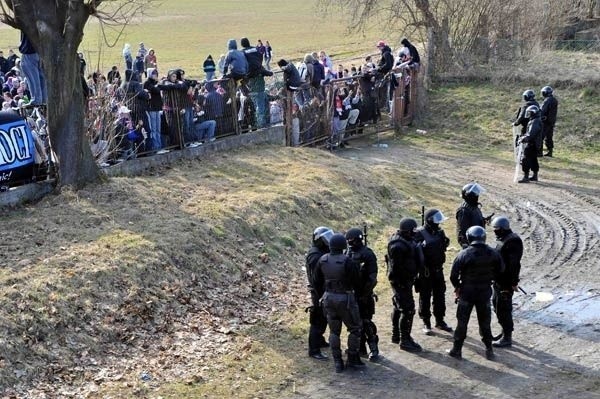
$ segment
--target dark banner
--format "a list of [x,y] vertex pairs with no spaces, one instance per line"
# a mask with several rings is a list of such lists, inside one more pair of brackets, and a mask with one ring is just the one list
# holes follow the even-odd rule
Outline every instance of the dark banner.
[[0,112],[0,186],[9,187],[16,184],[30,181],[33,175],[34,157],[34,139],[31,132],[24,119],[14,112],[8,111]]

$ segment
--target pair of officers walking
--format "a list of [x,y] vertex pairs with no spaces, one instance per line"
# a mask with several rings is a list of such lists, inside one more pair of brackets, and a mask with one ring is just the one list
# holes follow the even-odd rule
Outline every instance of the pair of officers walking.
[[[325,227],[318,227],[313,234],[313,245],[307,255],[306,269],[312,301],[309,336],[309,356],[321,360],[328,360],[320,350],[330,345],[336,371],[340,372],[346,367],[362,367],[361,354],[366,355],[369,347],[369,360],[376,361],[379,357],[377,326],[372,320],[375,310],[375,297],[373,290],[377,283],[377,259],[372,250],[366,245],[363,232],[357,228],[349,229],[345,236]],[[522,243],[519,237],[511,231],[508,219],[499,216],[491,222],[499,242],[496,250],[485,244],[484,218],[480,217],[482,226],[469,226],[464,233],[466,242],[453,264],[451,278],[457,299],[457,327],[454,333],[454,345],[449,354],[460,359],[471,309],[476,308],[483,342],[486,346],[486,356],[491,359],[493,355],[492,345],[490,300],[492,293],[490,286],[494,282],[494,307],[503,330],[502,339],[493,345],[503,347],[510,346],[512,334],[512,295],[518,284]],[[387,276],[393,289],[392,342],[400,344],[401,349],[412,352],[420,352],[423,348],[411,337],[415,306],[412,290],[419,292],[419,316],[423,321],[425,334],[431,334],[431,299],[436,328],[452,333],[452,329],[445,321],[445,286],[443,266],[449,241],[440,225],[446,218],[438,209],[431,209],[425,213],[425,224],[418,229],[415,219],[403,218],[400,222],[400,229],[389,239],[386,256]],[[343,323],[348,330],[348,357],[346,365],[342,359],[340,336]],[[328,325],[330,329],[329,343],[322,337]],[[462,204],[457,213],[457,222],[464,210]],[[510,263],[511,267],[504,267],[505,263]]]

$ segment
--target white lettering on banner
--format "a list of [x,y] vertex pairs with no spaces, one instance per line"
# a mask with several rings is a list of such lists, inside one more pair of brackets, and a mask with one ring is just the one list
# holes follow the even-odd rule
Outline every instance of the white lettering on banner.
[[30,138],[25,129],[25,125],[18,125],[10,128],[8,132],[0,129],[0,166],[12,164],[16,161],[23,161],[31,158],[32,156],[30,149]]

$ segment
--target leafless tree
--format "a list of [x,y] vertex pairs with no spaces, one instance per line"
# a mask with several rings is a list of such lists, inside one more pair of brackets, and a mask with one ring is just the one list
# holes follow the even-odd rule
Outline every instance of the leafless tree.
[[95,17],[99,19],[103,28],[122,30],[133,18],[138,17],[142,11],[152,0],[0,0],[0,21],[22,31],[32,43],[41,60],[46,80],[48,93],[47,116],[50,141],[58,160],[58,186],[69,186],[77,188],[99,179],[101,175],[90,149],[89,141],[85,134],[84,120],[85,102],[77,55],[77,51],[83,37],[84,28],[90,17]]

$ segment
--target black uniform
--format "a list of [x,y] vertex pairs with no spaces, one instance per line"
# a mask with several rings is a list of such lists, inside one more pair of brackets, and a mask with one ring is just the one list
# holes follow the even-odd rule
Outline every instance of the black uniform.
[[379,340],[377,334],[377,328],[372,319],[375,312],[375,302],[373,294],[373,290],[377,283],[377,276],[378,272],[376,255],[370,248],[361,244],[349,247],[348,256],[358,265],[359,273],[358,285],[356,287],[356,297],[358,302],[359,312],[362,320],[361,351],[367,342],[372,352],[376,348]]
[[534,105],[539,108],[539,104],[535,99],[527,101],[518,109],[516,119],[513,126],[517,126],[521,125],[521,135],[525,135],[527,128],[529,120],[525,115],[526,111],[529,106]]
[[310,312],[309,322],[310,324],[308,342],[308,352],[309,356],[321,353],[320,348],[327,345],[323,335],[327,326],[327,320],[319,301],[325,291],[315,282],[315,272],[320,258],[327,252],[318,247],[313,245],[309,250],[306,256],[306,268],[308,284],[308,288],[310,292],[312,305]]
[[457,239],[459,244],[465,249],[468,245],[468,241],[466,237],[466,232],[469,227],[476,226],[485,227],[485,221],[476,199],[470,202],[464,201],[457,210],[456,215],[457,225]]
[[496,250],[485,244],[475,243],[464,249],[458,254],[453,263],[450,279],[454,287],[458,291],[457,324],[454,334],[454,344],[459,352],[467,334],[467,327],[473,307],[476,308],[480,334],[487,349],[491,347],[492,342],[491,323],[491,310],[490,299],[492,295],[491,283],[504,271],[504,264],[500,255]]
[[436,320],[436,324],[441,325],[444,319],[446,310],[445,299],[446,285],[443,270],[443,265],[446,259],[446,249],[449,244],[449,240],[446,236],[444,230],[439,228],[435,229],[429,225],[425,225],[418,229],[415,236],[415,241],[422,244],[424,259],[424,269],[418,280],[419,296],[419,315],[429,329],[430,328],[431,308],[431,299],[433,295],[433,314]]
[[400,341],[413,340],[410,336],[415,310],[415,304],[412,291],[415,280],[422,269],[423,261],[423,254],[420,246],[415,242],[407,239],[401,236],[400,231],[397,231],[390,239],[387,246],[388,262],[388,276],[394,295],[393,299],[394,309],[392,313],[392,325],[393,329],[392,338],[394,342],[396,337],[400,333]]
[[545,141],[547,149],[551,156],[554,147],[553,142],[553,134],[554,128],[556,121],[558,102],[555,97],[550,93],[544,100],[541,107],[542,133],[542,139]]
[[514,327],[512,316],[512,297],[514,292],[513,287],[518,287],[523,249],[523,243],[520,236],[508,229],[503,236],[498,238],[499,242],[496,247],[502,258],[505,266],[504,272],[499,275],[494,284],[493,300],[492,301],[499,323],[502,327],[504,337],[510,341]]
[[538,154],[541,146],[542,134],[542,127],[540,118],[538,114],[528,122],[526,134],[521,139],[522,143],[524,143],[523,154],[521,158],[521,165],[525,176],[528,176],[530,170],[534,172],[534,175],[537,179],[537,174],[539,170]]
[[323,290],[322,304],[326,315],[330,331],[329,342],[333,358],[338,360],[342,358],[340,335],[343,322],[349,332],[348,341],[348,357],[358,359],[361,330],[361,321],[358,306],[353,288],[358,285],[359,270],[357,266],[347,255],[340,253],[334,254],[330,253],[322,256],[318,262],[314,278],[317,291]]

